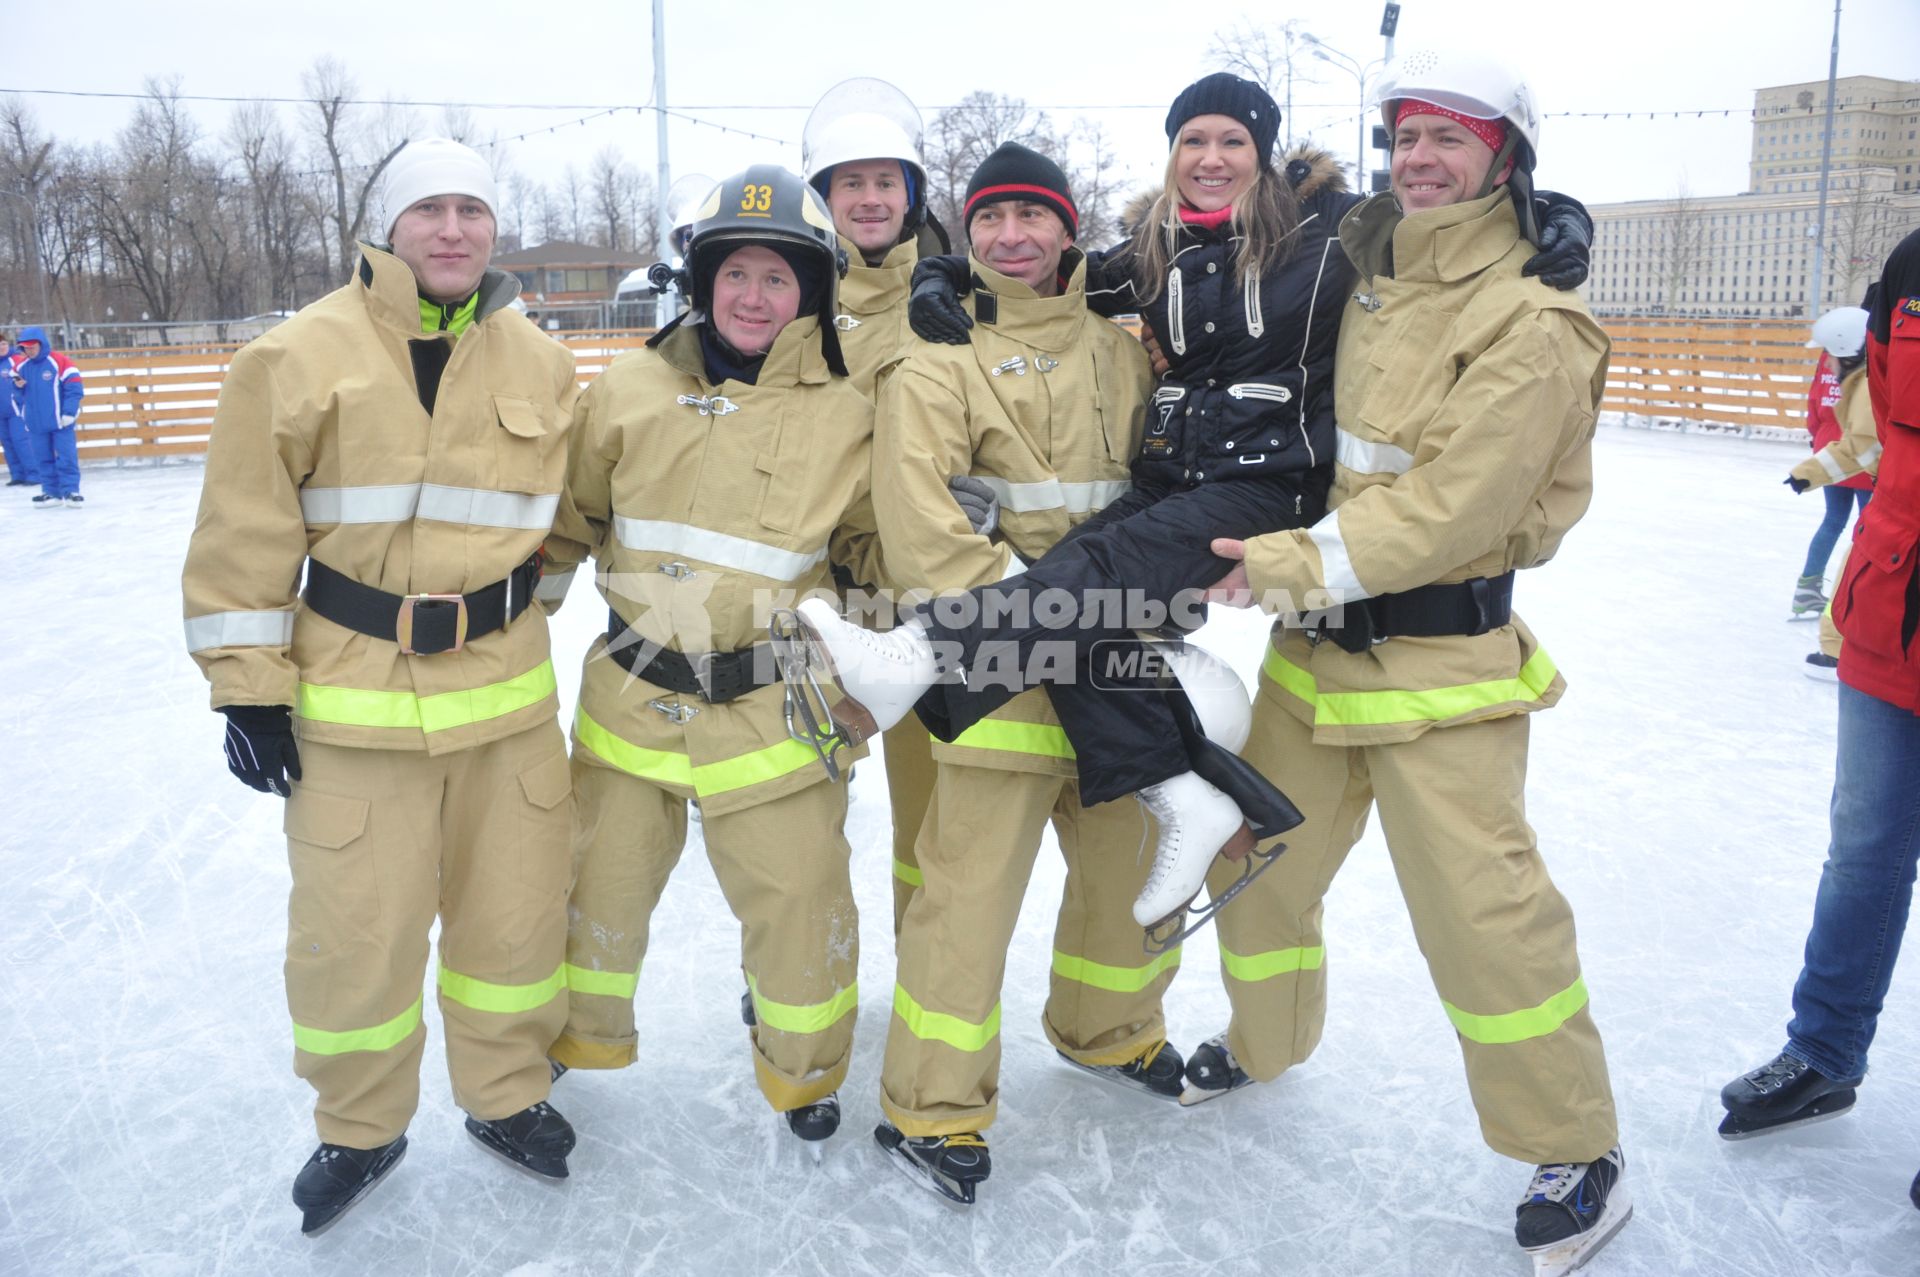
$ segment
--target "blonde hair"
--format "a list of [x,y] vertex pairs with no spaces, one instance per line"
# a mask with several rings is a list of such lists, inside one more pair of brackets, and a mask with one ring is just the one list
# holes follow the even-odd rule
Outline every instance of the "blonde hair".
[[[1269,164],[1259,170],[1253,183],[1232,202],[1230,228],[1239,239],[1230,266],[1241,277],[1261,278],[1286,255],[1286,243],[1299,228],[1299,201],[1282,170]],[[1174,148],[1170,151],[1160,192],[1133,231],[1131,243],[1135,294],[1143,305],[1155,301],[1163,290],[1183,226],[1178,214],[1180,203],[1176,170],[1179,148],[1177,136]]]

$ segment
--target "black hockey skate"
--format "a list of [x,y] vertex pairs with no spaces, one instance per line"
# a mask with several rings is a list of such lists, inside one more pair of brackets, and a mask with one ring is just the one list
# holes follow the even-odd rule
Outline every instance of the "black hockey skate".
[[1064,1051],[1057,1052],[1065,1062],[1085,1072],[1161,1099],[1178,1099],[1184,1086],[1185,1063],[1179,1051],[1162,1040],[1149,1045],[1138,1055],[1122,1064],[1104,1065],[1087,1064],[1075,1059]]
[[465,1118],[465,1128],[482,1146],[515,1167],[546,1179],[561,1180],[568,1178],[567,1156],[575,1146],[576,1138],[572,1127],[561,1114],[545,1101],[507,1117],[484,1121],[469,1115]]
[[408,1146],[405,1134],[390,1143],[368,1151],[321,1143],[297,1176],[292,1189],[292,1201],[303,1213],[301,1232],[314,1237],[326,1231],[401,1162]]
[[977,1132],[922,1138],[909,1138],[890,1123],[883,1122],[874,1129],[875,1140],[909,1179],[926,1186],[950,1201],[970,1205],[974,1203],[977,1185],[990,1177],[990,1157],[986,1141]]
[[1253,1084],[1253,1079],[1242,1070],[1227,1043],[1227,1034],[1223,1032],[1202,1043],[1187,1062],[1185,1070],[1185,1087],[1178,1097],[1182,1106],[1192,1106]]
[[783,1115],[792,1134],[803,1142],[816,1163],[821,1160],[821,1144],[837,1132],[841,1116],[839,1101],[835,1092],[817,1101],[784,1112]]
[[1828,1078],[1810,1065],[1783,1052],[1773,1060],[1725,1085],[1720,1095],[1728,1114],[1719,1127],[1719,1135],[1733,1141],[1841,1116],[1854,1105],[1859,1079],[1841,1082]]
[[1617,1146],[1591,1163],[1544,1164],[1538,1167],[1516,1212],[1515,1239],[1534,1261],[1536,1277],[1560,1277],[1581,1268],[1632,1216],[1631,1200],[1623,1184],[1624,1156]]
[[740,1003],[740,1013],[743,1023],[749,1027],[754,1027],[757,1023],[752,991],[748,989],[743,992]]

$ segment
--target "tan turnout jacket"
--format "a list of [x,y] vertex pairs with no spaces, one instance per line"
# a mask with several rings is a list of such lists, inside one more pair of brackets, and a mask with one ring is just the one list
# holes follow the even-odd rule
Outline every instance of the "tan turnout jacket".
[[[1041,298],[1030,288],[973,260],[970,267],[992,295],[993,322],[982,320],[979,291],[966,301],[976,320],[970,345],[952,346],[915,340],[882,380],[875,454],[875,505],[893,585],[935,594],[990,583],[1041,557],[1059,538],[1131,488],[1128,466],[1141,436],[1152,380],[1144,352],[1134,337],[1085,309],[1084,265],[1073,254],[1071,274],[1059,297]],[[1020,695],[951,744],[934,743],[935,759],[1073,777],[1076,763],[1043,688]],[[976,535],[946,487],[954,475],[979,476],[995,490],[1001,504],[999,528],[991,538]]]
[[1844,379],[1835,412],[1842,429],[1841,436],[1792,467],[1791,475],[1804,481],[1813,489],[1837,483],[1861,473],[1876,474],[1881,450],[1870,398],[1866,368],[1863,364]]
[[[1585,513],[1591,494],[1591,442],[1610,344],[1577,296],[1520,275],[1534,248],[1521,236],[1505,189],[1478,200],[1403,218],[1389,195],[1373,196],[1343,218],[1340,241],[1358,269],[1357,293],[1344,312],[1336,366],[1337,458],[1329,512],[1315,527],[1263,536],[1248,544],[1247,576],[1269,611],[1323,607],[1329,595],[1363,598],[1537,566],[1552,557],[1566,531]],[[1397,637],[1356,655],[1277,624],[1261,687],[1314,729],[1317,743],[1349,745],[1401,742],[1438,726],[1542,709],[1558,701],[1565,682],[1519,617],[1483,636]]]
[[[212,429],[202,498],[183,573],[187,643],[212,685],[212,705],[291,705],[300,737],[348,746],[448,752],[504,737],[552,717],[557,708],[545,617],[538,607],[457,652],[405,657],[396,642],[359,634],[316,616],[297,599],[307,556],[363,583],[394,594],[467,593],[501,580],[541,546],[558,506],[576,381],[572,355],[507,307],[519,285],[500,271],[486,273],[476,320],[461,336],[423,332],[415,278],[400,259],[364,244],[357,278],[237,352],[227,374]],[[453,341],[430,418],[419,400],[409,343]]]
[[912,272],[923,253],[938,253],[941,246],[931,230],[923,226],[912,239],[891,249],[878,266],[868,266],[852,243],[844,238],[839,241],[852,264],[838,286],[836,328],[851,383],[871,399],[875,396],[876,380],[883,366],[896,358],[913,337],[906,313]]
[[[809,590],[831,589],[830,562],[844,563],[858,580],[881,580],[870,495],[873,407],[849,379],[832,376],[821,353],[817,318],[796,318],[778,335],[754,384],[707,382],[697,332],[683,326],[656,347],[620,356],[579,398],[565,509],[549,543],[554,571],[568,571],[591,549],[597,560],[596,583],[610,607],[646,642],[684,653],[733,652],[766,642],[770,607],[789,607]],[[790,739],[778,681],[720,705],[673,693],[631,676],[606,655],[604,635],[588,649],[575,740],[615,767],[696,799],[712,814],[750,807],[827,778],[811,749]]]

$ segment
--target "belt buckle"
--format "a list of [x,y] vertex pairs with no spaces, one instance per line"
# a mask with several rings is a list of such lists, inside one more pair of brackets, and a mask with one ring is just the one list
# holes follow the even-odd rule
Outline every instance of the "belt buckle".
[[451,648],[442,651],[458,652],[462,650],[468,630],[468,610],[465,597],[460,594],[443,594],[423,593],[403,597],[396,621],[396,637],[402,654],[411,655],[418,654],[412,646],[415,605],[420,602],[437,603],[453,603],[456,607],[454,643]]

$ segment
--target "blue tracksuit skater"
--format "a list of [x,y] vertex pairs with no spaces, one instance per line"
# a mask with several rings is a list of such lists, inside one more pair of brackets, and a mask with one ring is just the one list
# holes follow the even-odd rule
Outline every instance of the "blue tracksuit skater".
[[0,375],[10,379],[3,383],[5,392],[0,394],[0,432],[4,437],[5,454],[10,486],[17,484],[39,485],[39,474],[23,417],[20,416],[11,393],[13,362],[6,352],[0,352]]
[[14,368],[13,397],[16,412],[24,418],[42,491],[33,501],[44,507],[63,501],[78,505],[80,478],[74,427],[84,392],[79,371],[66,356],[53,351],[43,328],[35,326],[22,330],[17,343],[29,355]]

